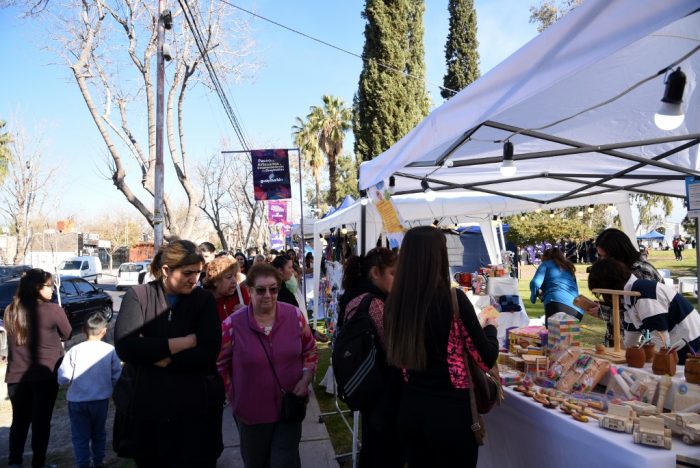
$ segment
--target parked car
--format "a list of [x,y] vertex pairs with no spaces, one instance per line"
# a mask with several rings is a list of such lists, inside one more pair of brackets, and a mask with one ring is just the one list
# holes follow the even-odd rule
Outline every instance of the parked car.
[[18,278],[22,276],[22,274],[32,268],[30,265],[0,265],[0,282],[4,282],[14,278]]
[[144,262],[132,262],[122,263],[118,269],[116,289],[119,291],[123,289],[127,286],[132,286],[140,284],[139,279],[143,273],[147,272],[150,262],[149,260]]
[[100,259],[94,256],[76,256],[62,262],[58,268],[60,274],[67,276],[75,276],[84,278],[97,284],[102,272],[102,267]]
[[[89,316],[96,312],[102,312],[108,322],[113,318],[113,306],[111,297],[100,288],[96,288],[84,279],[73,276],[60,276],[60,286],[61,304],[73,329],[74,334],[80,333],[84,323]],[[11,303],[19,283],[19,278],[0,284],[0,320],[4,315],[5,308]],[[59,302],[55,292],[52,302]]]

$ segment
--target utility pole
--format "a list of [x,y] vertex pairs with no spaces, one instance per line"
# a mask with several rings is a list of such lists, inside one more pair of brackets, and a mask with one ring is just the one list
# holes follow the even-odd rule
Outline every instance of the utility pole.
[[158,0],[157,44],[157,89],[156,112],[156,146],[154,201],[153,221],[154,229],[154,253],[158,251],[163,242],[163,223],[164,221],[163,210],[164,177],[163,150],[164,94],[164,56],[163,52],[164,42],[164,22],[163,13],[165,9],[165,0]]

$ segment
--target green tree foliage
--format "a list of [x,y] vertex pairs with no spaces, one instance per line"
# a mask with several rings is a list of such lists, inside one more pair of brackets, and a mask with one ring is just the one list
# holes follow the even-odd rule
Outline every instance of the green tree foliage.
[[477,16],[473,4],[473,0],[449,0],[448,10],[450,15],[449,26],[449,31],[445,48],[447,71],[443,79],[443,84],[446,89],[441,90],[442,97],[448,99],[454,95],[452,91],[460,91],[480,77],[477,32]]
[[663,224],[665,218],[670,215],[673,209],[672,200],[668,197],[657,195],[637,194],[632,198],[637,207],[639,212],[639,221],[636,228],[644,227],[649,231],[657,228]]
[[328,95],[323,95],[323,106],[311,106],[307,120],[311,133],[317,135],[318,146],[326,156],[329,174],[330,191],[328,200],[331,205],[335,205],[337,200],[337,158],[342,154],[345,132],[351,128],[352,116],[351,110],[345,106],[344,102],[339,98]]
[[587,207],[578,207],[553,210],[554,217],[549,209],[538,213],[533,212],[522,215],[508,216],[504,221],[509,225],[508,240],[520,246],[548,241],[555,242],[562,238],[569,239],[578,242],[593,238],[606,227],[613,226],[619,223],[607,206],[603,205],[593,206],[593,212],[589,213]]
[[[698,238],[697,237],[696,228],[696,226],[695,222],[696,218],[691,218],[685,217],[687,218],[684,218],[681,224],[682,226],[689,236]],[[658,232],[661,232],[660,228]]]
[[366,19],[363,55],[363,68],[360,75],[358,89],[354,99],[354,118],[353,125],[355,140],[354,152],[358,160],[369,160],[387,149],[406,134],[428,114],[429,102],[425,88],[425,72],[423,34],[423,15],[425,7],[422,0],[366,0],[362,17]]
[[292,128],[292,132],[295,143],[301,152],[303,168],[304,172],[310,172],[314,181],[315,197],[311,196],[307,199],[315,199],[315,209],[321,210],[321,179],[325,165],[325,160],[319,146],[318,136],[313,130],[309,122],[299,117],[295,118],[296,123]]
[[347,195],[351,195],[355,199],[359,198],[358,185],[358,181],[357,177],[358,173],[358,167],[355,158],[352,154],[346,153],[346,154],[339,156],[337,162],[337,200],[342,201]]
[[542,0],[538,7],[532,6],[530,8],[530,14],[529,22],[533,24],[537,24],[537,28],[538,32],[542,32],[563,16],[581,4],[583,0],[566,0],[562,1],[552,0]]
[[12,141],[12,135],[8,132],[2,132],[6,125],[5,121],[0,120],[0,184],[7,173],[8,164],[11,158],[11,154],[9,146]]

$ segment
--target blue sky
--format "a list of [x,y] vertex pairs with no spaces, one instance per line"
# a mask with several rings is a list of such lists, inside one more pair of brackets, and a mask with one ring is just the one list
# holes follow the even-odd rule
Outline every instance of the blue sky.
[[[56,186],[60,201],[55,217],[75,216],[85,221],[105,210],[129,213],[136,213],[106,177],[106,150],[67,67],[44,47],[50,44],[48,35],[38,24],[18,18],[18,10],[0,10],[0,56],[5,64],[0,90],[0,119],[7,120],[18,116],[29,135],[43,136],[47,161],[61,167]],[[359,58],[348,55],[255,18],[252,23],[257,57],[262,66],[251,82],[227,86],[229,99],[237,110],[251,144],[258,147],[292,147],[291,129],[295,116],[305,116],[310,106],[320,104],[322,95],[331,94],[342,98],[348,104],[352,102],[362,64]],[[358,54],[362,53],[364,22],[360,16],[364,3],[358,0],[334,2],[311,0],[292,2],[280,0],[239,0],[232,2],[288,26]],[[528,22],[530,2],[517,0],[476,0],[482,75],[536,35],[536,27]],[[234,134],[216,97],[197,90],[187,103],[186,136],[193,160],[201,160],[217,152],[223,139],[235,142]],[[427,0],[424,19],[427,78],[428,83],[441,83],[444,72],[444,45],[448,29],[447,0]],[[436,87],[429,84],[427,88],[435,106],[443,102]],[[128,166],[132,188],[137,188],[138,176],[135,165]],[[178,189],[173,175],[166,172],[166,191]],[[349,137],[345,148],[351,151],[352,145]]]

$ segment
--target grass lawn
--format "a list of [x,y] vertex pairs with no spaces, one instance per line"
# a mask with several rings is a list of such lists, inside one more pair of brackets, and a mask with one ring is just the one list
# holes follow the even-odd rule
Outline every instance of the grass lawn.
[[[649,261],[658,269],[669,269],[673,278],[696,275],[697,267],[695,250],[685,250],[683,261],[676,261],[672,250],[667,251],[649,251]],[[336,454],[346,453],[350,452],[352,445],[352,435],[340,417],[336,414],[323,418],[335,450]],[[522,265],[522,275],[519,281],[519,290],[526,307],[528,316],[535,318],[544,316],[544,305],[540,302],[532,305],[529,300],[530,296],[529,283],[534,275],[536,267],[527,265]],[[605,322],[586,315],[582,322],[582,343],[589,345],[594,345],[603,341],[605,334]],[[334,397],[326,392],[325,388],[314,382],[314,390],[322,412],[328,412],[335,411]],[[319,358],[317,376],[319,382],[323,378],[330,363],[330,349],[328,345],[319,343]],[[594,297],[587,286],[587,275],[586,270],[590,264],[576,265],[576,277],[580,293],[590,298]],[[687,293],[685,297],[697,308],[698,300]],[[341,403],[341,408],[346,409],[345,405]],[[351,419],[350,413],[345,416]]]

